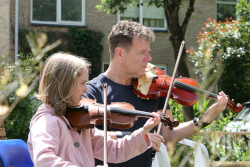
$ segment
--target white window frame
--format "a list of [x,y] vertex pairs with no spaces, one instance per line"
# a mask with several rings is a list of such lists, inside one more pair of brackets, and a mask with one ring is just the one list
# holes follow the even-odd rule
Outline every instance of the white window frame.
[[167,65],[165,64],[154,64],[156,67],[160,69],[165,71],[165,74],[167,74]]
[[[154,64],[155,66],[165,71],[166,75],[167,73],[167,65],[165,64]],[[102,72],[105,72],[104,66],[107,65],[109,65],[109,62],[102,62]]]
[[109,65],[109,62],[102,62],[102,70],[100,71],[105,72],[104,66],[107,65]]
[[[143,5],[140,4],[143,4],[143,0],[140,0],[139,5],[140,3],[139,8],[139,23],[142,24],[143,24]],[[163,28],[155,27],[148,27],[154,30],[158,30],[163,31],[161,30],[166,31],[167,30],[167,26],[166,17],[164,13],[164,27]],[[118,11],[117,14],[117,22],[121,21],[120,20],[120,11]]]
[[33,20],[33,0],[31,0],[31,23],[37,24],[41,24],[56,25],[76,25],[85,26],[86,9],[85,4],[86,4],[86,0],[82,0],[82,20],[81,22],[67,21],[62,21],[61,18],[61,0],[56,0],[57,7],[56,8],[56,19],[55,23],[54,21],[37,21]]
[[[228,4],[231,5],[229,4],[236,5],[237,5],[238,1],[238,0],[235,1],[237,2],[233,2],[223,1],[217,0],[216,5],[216,12],[218,12],[217,5],[218,4]],[[236,19],[239,19],[241,17],[237,14],[237,10],[236,12]],[[218,18],[217,17],[217,13],[216,16],[216,21]]]

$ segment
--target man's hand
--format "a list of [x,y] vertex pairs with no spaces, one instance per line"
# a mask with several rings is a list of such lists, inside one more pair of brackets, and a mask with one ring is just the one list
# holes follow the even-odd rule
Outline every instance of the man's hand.
[[210,123],[215,120],[215,119],[221,112],[225,110],[228,102],[228,98],[224,92],[222,92],[224,91],[220,92],[218,97],[217,98],[217,103],[213,104],[212,106],[208,108],[208,110],[204,113],[203,120],[206,123]]
[[163,137],[159,134],[155,133],[148,133],[148,135],[152,143],[152,148],[156,150],[158,153],[160,150],[161,142],[165,142]]

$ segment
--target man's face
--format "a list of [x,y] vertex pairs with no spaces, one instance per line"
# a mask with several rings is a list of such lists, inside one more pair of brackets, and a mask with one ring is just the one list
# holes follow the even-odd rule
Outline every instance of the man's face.
[[147,66],[148,62],[149,62],[153,59],[152,58],[149,53],[150,49],[150,43],[146,40],[143,38],[137,37],[133,37],[133,40],[132,45],[129,52],[126,52],[124,56],[124,64],[126,71],[126,73],[127,75],[133,77],[131,78],[136,78],[140,77],[145,74],[145,70]]

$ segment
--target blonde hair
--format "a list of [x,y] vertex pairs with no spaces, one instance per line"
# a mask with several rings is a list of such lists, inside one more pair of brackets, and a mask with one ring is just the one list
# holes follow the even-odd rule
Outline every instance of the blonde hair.
[[129,52],[132,45],[132,41],[134,36],[137,36],[145,39],[150,43],[154,41],[155,40],[155,36],[153,31],[149,28],[137,22],[134,22],[126,20],[122,20],[117,23],[117,24],[113,26],[111,31],[108,37],[109,45],[109,50],[111,57],[110,56],[111,60],[114,58],[114,54],[115,50],[117,47],[121,47],[125,48],[127,52]]
[[78,107],[71,102],[70,97],[73,93],[76,87],[77,82],[77,78],[83,73],[83,71],[89,69],[90,63],[84,58],[76,56],[66,53],[59,52],[52,55],[46,60],[44,68],[42,74],[42,76],[39,88],[39,93],[38,98],[47,104],[51,105],[54,108],[57,115],[66,115],[66,106],[73,108]]

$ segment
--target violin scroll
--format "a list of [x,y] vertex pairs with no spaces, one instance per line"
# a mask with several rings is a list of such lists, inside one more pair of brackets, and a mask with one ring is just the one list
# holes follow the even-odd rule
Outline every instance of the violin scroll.
[[160,118],[161,118],[161,122],[163,122],[164,126],[169,126],[170,131],[171,129],[172,131],[173,127],[177,127],[179,125],[179,121],[175,119],[173,120],[175,121],[171,121],[168,115],[168,118],[167,116],[166,118],[164,113],[161,113]]
[[242,111],[243,107],[243,105],[239,103],[236,104],[236,105],[232,102],[234,101],[228,100],[227,109],[231,111],[233,113],[237,113],[241,111]]
[[237,109],[233,111],[238,112],[242,111],[243,107],[243,105],[239,103],[237,103],[235,109]]

